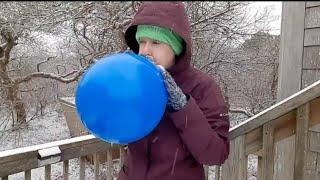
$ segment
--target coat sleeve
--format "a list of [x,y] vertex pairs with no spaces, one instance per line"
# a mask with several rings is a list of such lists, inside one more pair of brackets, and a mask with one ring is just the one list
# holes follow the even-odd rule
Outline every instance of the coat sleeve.
[[218,86],[214,84],[208,88],[204,87],[197,87],[194,94],[198,98],[195,98],[188,94],[189,98],[187,103],[184,108],[176,112],[170,112],[169,116],[178,130],[181,137],[186,146],[193,156],[200,164],[213,165],[222,165],[229,155],[229,126],[230,126],[228,114],[228,108],[225,102]]

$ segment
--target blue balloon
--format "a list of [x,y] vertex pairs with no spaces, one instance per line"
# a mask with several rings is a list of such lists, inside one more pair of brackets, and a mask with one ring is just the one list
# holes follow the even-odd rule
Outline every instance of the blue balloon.
[[127,144],[138,140],[149,134],[159,123],[164,113],[168,97],[160,70],[152,63],[144,57],[131,52],[123,52],[104,57],[91,66],[84,74],[77,87],[75,101],[77,111],[81,121],[88,131],[97,137],[107,142],[121,144]]

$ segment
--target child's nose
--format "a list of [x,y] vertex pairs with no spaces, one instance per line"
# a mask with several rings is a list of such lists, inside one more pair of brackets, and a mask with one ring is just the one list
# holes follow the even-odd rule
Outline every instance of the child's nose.
[[151,48],[150,43],[145,43],[142,48],[141,50],[141,54],[146,56],[150,56],[151,54]]

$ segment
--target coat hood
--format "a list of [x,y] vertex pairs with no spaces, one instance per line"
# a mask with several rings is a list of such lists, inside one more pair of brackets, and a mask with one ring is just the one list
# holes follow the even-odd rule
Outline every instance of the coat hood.
[[135,34],[137,29],[137,25],[145,24],[148,25],[153,25],[168,28],[176,33],[184,40],[183,45],[184,49],[182,53],[176,58],[176,62],[174,66],[168,70],[172,74],[174,78],[190,67],[191,55],[191,37],[190,24],[187,16],[185,12],[185,8],[183,2],[146,2],[140,6],[134,18],[125,33],[125,38],[126,42],[130,49],[136,53],[139,51],[139,46],[135,38]]

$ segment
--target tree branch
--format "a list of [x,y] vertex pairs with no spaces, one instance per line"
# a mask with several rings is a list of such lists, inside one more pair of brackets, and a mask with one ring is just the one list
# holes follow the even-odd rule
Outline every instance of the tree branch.
[[233,10],[232,8],[229,8],[225,9],[225,10],[213,15],[213,16],[200,20],[191,24],[191,28],[192,28],[197,25],[204,22],[208,21],[224,14],[228,12]]
[[[78,80],[79,77],[84,73],[87,68],[83,68],[76,72],[77,71],[72,71],[72,72],[65,75],[59,75],[59,76],[55,74],[50,73],[38,72],[32,73],[24,77],[18,78],[13,81],[15,84],[19,84],[25,82],[27,82],[36,78],[41,78],[52,79],[56,80],[60,82],[66,83],[70,83],[74,81]],[[71,78],[65,78],[68,76],[75,73],[75,76]]]
[[37,66],[37,72],[40,72],[40,65],[45,63],[54,58],[57,57],[57,56],[53,57],[48,57],[47,59],[43,61],[38,63]]
[[0,59],[6,66],[9,62],[10,58],[10,53],[12,49],[15,45],[15,40],[18,38],[14,36],[13,31],[8,28],[9,27],[5,27],[3,28],[2,28],[0,33],[1,33],[2,38],[7,42],[3,44],[2,44],[0,48]]
[[246,115],[247,117],[251,117],[255,115],[254,114],[246,110],[242,109],[231,109],[230,107],[229,111],[233,113],[240,113]]

